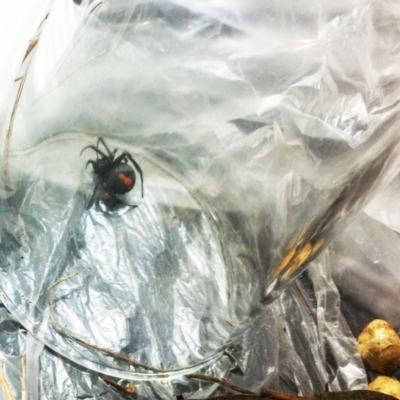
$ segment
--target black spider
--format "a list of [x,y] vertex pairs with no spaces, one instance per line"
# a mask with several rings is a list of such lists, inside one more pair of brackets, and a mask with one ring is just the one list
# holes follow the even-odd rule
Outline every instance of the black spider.
[[[143,198],[143,174],[141,168],[129,152],[125,151],[115,159],[117,149],[111,151],[103,138],[99,137],[96,146],[90,145],[82,149],[81,154],[89,148],[95,151],[97,156],[96,160],[90,160],[86,162],[86,167],[90,164],[92,165],[94,174],[97,176],[97,180],[94,191],[88,205],[88,209],[93,205],[99,185],[101,185],[107,194],[118,203],[122,202],[116,195],[122,195],[130,191],[134,188],[136,181],[136,176],[134,167],[139,174],[141,181],[141,194]],[[98,149],[101,143],[106,151],[106,153]],[[128,164],[129,160],[133,164],[134,169]],[[128,205],[135,208],[138,205]]]

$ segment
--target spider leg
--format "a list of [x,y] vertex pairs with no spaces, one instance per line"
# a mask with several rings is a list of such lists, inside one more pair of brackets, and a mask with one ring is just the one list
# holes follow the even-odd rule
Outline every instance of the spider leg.
[[125,151],[114,161],[117,161],[126,160],[127,157],[132,163],[138,172],[140,176],[141,180],[141,194],[142,198],[144,197],[143,180],[143,173],[141,168],[137,162],[134,159],[130,153]]
[[98,154],[102,156],[102,157],[109,158],[109,156],[105,154],[95,146],[94,145],[91,145],[84,147],[81,152],[80,154],[82,154],[85,150],[89,148],[93,150]]
[[95,163],[96,162],[92,160],[88,160],[86,164],[86,168],[89,167],[87,166],[91,164],[94,165]]
[[95,196],[97,192],[99,185],[99,180],[97,180],[93,193],[87,207],[87,209],[90,209],[92,206],[94,202],[95,198]]
[[97,142],[97,146],[98,148],[100,143],[101,143],[107,151],[109,155],[110,158],[114,158],[115,155],[117,151],[117,149],[113,149],[115,150],[113,151],[112,152],[106,143],[103,137],[99,137]]

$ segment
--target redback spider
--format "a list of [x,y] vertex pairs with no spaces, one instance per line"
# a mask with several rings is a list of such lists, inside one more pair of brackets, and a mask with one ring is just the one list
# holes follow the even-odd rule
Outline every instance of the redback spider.
[[[81,154],[89,148],[95,151],[97,156],[96,160],[87,160],[86,167],[90,164],[92,165],[94,174],[97,176],[97,181],[91,198],[87,207],[89,209],[93,205],[99,185],[101,185],[105,191],[111,198],[119,203],[123,202],[117,197],[130,191],[134,188],[136,181],[136,176],[134,167],[139,174],[141,181],[141,195],[143,199],[143,174],[141,168],[129,152],[125,151],[115,159],[117,149],[111,151],[103,138],[99,137],[96,146],[90,145],[82,149]],[[104,146],[105,152],[99,149],[100,143]],[[138,206],[126,204],[131,207],[135,208]],[[127,163],[131,162],[134,168]]]

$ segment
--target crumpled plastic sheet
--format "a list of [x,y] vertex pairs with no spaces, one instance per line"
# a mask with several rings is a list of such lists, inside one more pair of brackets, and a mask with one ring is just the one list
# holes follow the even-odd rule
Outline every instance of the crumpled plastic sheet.
[[[329,255],[324,253],[297,282],[290,287],[272,304],[268,306],[249,331],[231,345],[214,365],[201,371],[208,375],[227,378],[231,382],[243,388],[256,391],[263,386],[295,394],[306,395],[327,390],[352,390],[364,388],[366,384],[366,376],[362,362],[356,351],[356,343],[340,311],[340,296],[330,275]],[[123,399],[128,397],[107,384],[103,378],[108,378],[125,386],[128,382],[88,370],[64,358],[47,348],[38,353],[30,351],[27,344],[31,339],[24,329],[5,308],[0,308],[0,358],[3,368],[0,372],[1,389],[6,384],[15,399],[23,399],[24,380],[31,374],[36,378],[38,398],[63,400],[76,398],[99,399]],[[172,380],[135,382],[136,392],[131,398],[174,400],[176,395],[182,394],[187,398],[205,398],[210,395],[225,392],[215,384],[190,380],[181,377]],[[31,381],[29,388],[31,393],[36,389]],[[32,370],[32,364],[36,364],[36,370]]]
[[[218,356],[228,344],[250,326],[265,304],[279,294],[347,223],[350,216],[359,211],[381,183],[398,171],[398,107],[395,97],[398,79],[395,26],[400,14],[396,3],[357,3],[350,8],[318,8],[322,13],[309,16],[319,24],[301,19],[305,12],[301,5],[239,2],[219,6],[180,2],[85,2],[76,31],[68,36],[62,55],[45,62],[54,46],[57,22],[62,23],[62,11],[79,8],[75,3],[59,1],[38,29],[36,48],[26,55],[14,87],[16,99],[4,132],[1,264],[2,300],[28,330],[58,352],[92,369],[126,378],[146,378],[147,372],[104,352],[101,348],[152,367],[154,374],[196,368]],[[85,209],[94,189],[93,173],[84,164],[96,155],[91,148],[81,155],[83,147],[94,144],[103,135],[111,148],[131,152],[144,171],[145,198],[140,196],[140,181],[124,201],[139,206],[134,210],[125,205],[111,212],[100,196],[93,208]]]
[[[329,275],[330,259],[323,249],[348,223],[351,216],[360,211],[381,184],[391,179],[398,171],[398,116],[399,56],[397,49],[400,12],[397,1],[324,4],[320,2],[232,2],[207,4],[181,1],[152,1],[75,2],[56,1],[36,32],[37,46],[21,57],[22,63],[0,115],[4,115],[4,144],[2,156],[0,271],[3,303],[39,342],[29,339],[33,370],[41,341],[51,349],[40,380],[43,392],[73,386],[85,392],[116,394],[100,380],[98,372],[136,381],[144,396],[166,398],[183,386],[203,398],[215,389],[215,385],[176,382],[184,372],[200,370],[227,377],[252,389],[264,384],[306,394],[325,389],[360,388],[366,377],[354,349],[354,340],[340,314],[338,295]],[[139,205],[136,210],[123,206],[111,211],[101,193],[93,209],[85,209],[95,185],[90,168],[85,170],[86,161],[96,155],[89,149],[81,155],[83,147],[96,144],[98,136],[104,136],[111,148],[130,152],[143,169],[145,196],[141,199],[139,183],[123,201]],[[149,373],[111,355],[110,351],[153,367],[174,378],[168,383],[148,383]],[[286,291],[279,300],[266,307],[313,260],[307,283],[300,281]],[[66,21],[74,21],[73,29],[65,30]],[[65,361],[60,354],[80,365]]]
[[[400,327],[400,316],[398,308],[398,304],[400,297],[399,250],[400,240],[398,233],[370,216],[363,214],[346,229],[332,244],[332,253],[331,258],[333,274],[335,281],[340,288],[341,294],[347,305],[344,312],[355,335],[359,334],[363,327],[373,318],[387,319],[398,331]],[[386,206],[385,202],[381,202],[381,211],[386,210],[386,215],[390,215],[390,208]],[[393,225],[398,223],[395,213],[395,218],[391,219]],[[381,198],[381,194],[393,189],[385,189],[374,202]]]

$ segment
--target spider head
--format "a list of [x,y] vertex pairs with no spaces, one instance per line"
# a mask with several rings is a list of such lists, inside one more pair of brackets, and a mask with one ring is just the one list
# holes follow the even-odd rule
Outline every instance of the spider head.
[[105,157],[97,159],[94,163],[92,163],[94,173],[98,175],[102,175],[108,172],[113,165],[113,158],[115,157]]

